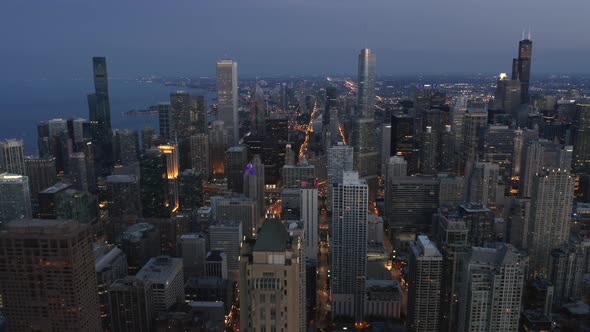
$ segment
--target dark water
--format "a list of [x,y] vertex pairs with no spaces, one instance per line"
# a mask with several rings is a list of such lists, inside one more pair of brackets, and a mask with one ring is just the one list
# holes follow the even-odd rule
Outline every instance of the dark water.
[[[5,81],[0,79],[0,139],[9,138],[17,138],[24,139],[26,154],[35,154],[37,150],[37,139],[36,126],[38,122],[55,118],[68,118],[73,117],[88,118],[88,111],[86,95],[94,91],[93,82],[85,79],[43,80],[29,80]],[[150,83],[133,80],[117,79],[109,79],[109,86],[112,123],[113,129],[140,129],[145,126],[151,126],[157,129],[158,125],[156,115],[123,116],[122,112],[134,109],[146,109],[150,106],[163,101],[168,101],[170,93],[179,90],[184,90],[194,94],[207,94],[206,91],[172,86],[165,86],[155,83]]]

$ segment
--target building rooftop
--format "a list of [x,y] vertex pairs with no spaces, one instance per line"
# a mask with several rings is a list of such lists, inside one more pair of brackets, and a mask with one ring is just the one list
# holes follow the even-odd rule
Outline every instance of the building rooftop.
[[68,234],[75,233],[89,226],[82,224],[75,220],[55,219],[24,219],[11,222],[9,222],[4,230],[0,234],[1,235],[7,234],[16,235],[23,235],[29,237],[33,235],[39,236],[44,238],[49,237],[63,238],[68,236]]
[[147,223],[138,223],[131,226],[121,235],[120,240],[124,241],[135,242],[139,241],[144,237],[144,233],[154,230],[156,228],[152,225]]
[[111,247],[107,245],[103,244],[95,244],[93,246],[95,258],[95,271],[99,272],[111,265],[114,260],[124,254],[118,247]]
[[442,256],[436,247],[430,240],[427,235],[419,235],[417,238],[416,242],[420,247],[423,256]]
[[158,256],[156,257],[152,257],[141,269],[136,276],[139,279],[148,281],[159,284],[167,284],[182,270],[183,264],[182,258],[176,258],[168,256]]
[[252,251],[254,251],[284,252],[287,248],[287,243],[289,239],[289,235],[283,224],[279,221],[274,219],[266,219],[262,225],[259,231]]
[[9,173],[3,173],[1,174],[0,175],[0,181],[3,182],[7,183],[8,182],[19,183],[24,181],[26,177],[21,175]]
[[137,177],[133,175],[110,175],[106,177],[106,182],[109,183],[136,183],[137,179]]
[[206,257],[206,261],[213,262],[219,262],[224,260],[225,254],[223,251],[214,250],[209,252],[208,252]]
[[515,248],[508,244],[500,243],[491,244],[489,247],[472,247],[468,254],[469,261],[470,263],[490,265],[505,265],[512,264],[518,260],[517,252]]
[[41,193],[53,194],[68,188],[72,186],[71,184],[63,182],[58,182],[52,186],[45,189],[40,192]]

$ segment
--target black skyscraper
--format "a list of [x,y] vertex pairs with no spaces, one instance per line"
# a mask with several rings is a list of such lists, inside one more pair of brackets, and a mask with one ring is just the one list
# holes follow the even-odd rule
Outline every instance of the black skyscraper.
[[95,151],[95,166],[96,174],[100,176],[105,176],[110,174],[114,163],[111,122],[110,107],[108,91],[108,82],[106,62],[106,58],[102,57],[93,57],[93,68],[95,89],[95,93],[88,96],[89,114],[91,130],[91,138]]
[[521,104],[528,104],[530,100],[529,92],[530,76],[531,61],[532,51],[532,41],[529,34],[528,38],[523,38],[519,43],[518,58],[513,59],[513,68],[512,79],[518,79],[521,83]]

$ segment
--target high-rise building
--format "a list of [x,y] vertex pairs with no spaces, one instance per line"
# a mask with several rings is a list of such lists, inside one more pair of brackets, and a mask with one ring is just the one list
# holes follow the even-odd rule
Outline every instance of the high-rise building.
[[242,223],[238,220],[233,221],[218,221],[209,225],[209,241],[210,249],[225,252],[227,259],[227,267],[230,281],[239,281],[239,258],[242,239]]
[[438,155],[438,135],[432,131],[432,127],[427,126],[425,131],[421,135],[420,165],[420,174],[428,174],[432,175],[436,173],[438,169],[438,162],[440,161],[440,157]]
[[466,201],[479,203],[480,202],[485,206],[492,208],[496,208],[498,190],[499,176],[499,165],[491,162],[474,162],[468,175],[468,183],[466,187],[467,191],[466,197]]
[[298,188],[301,182],[310,178],[314,178],[316,176],[315,171],[315,166],[310,164],[304,157],[297,165],[284,165],[282,170],[283,184],[283,188]]
[[184,303],[184,288],[183,261],[181,258],[177,258],[166,256],[157,256],[150,259],[141,269],[136,276],[137,279],[151,284],[153,295],[153,301],[154,311],[157,313],[165,312],[175,304]]
[[441,174],[437,174],[440,181],[439,192],[439,207],[448,206],[455,206],[464,202],[465,198],[465,181],[464,177],[460,176],[444,176]]
[[122,249],[126,256],[128,265],[128,270],[130,275],[134,275],[147,263],[149,259],[160,254],[160,233],[156,227],[147,223],[137,223],[130,226],[119,235],[118,236],[115,241],[118,247]]
[[215,250],[207,253],[205,264],[205,276],[210,277],[215,277],[223,279],[228,279],[227,257],[224,252],[216,251]]
[[98,206],[97,197],[85,191],[81,191],[72,189],[66,189],[57,196],[56,204],[55,205],[56,215],[58,219],[69,219],[78,221],[84,224],[95,224],[98,220]]
[[26,173],[29,179],[31,202],[34,214],[38,213],[39,203],[39,192],[48,187],[52,186],[57,182],[55,158],[51,157],[46,159],[39,159],[27,158],[25,159]]
[[143,152],[154,147],[153,144],[154,138],[156,135],[155,129],[152,127],[143,127],[141,130],[141,152]]
[[29,190],[29,180],[27,176],[7,173],[2,173],[0,176],[0,225],[14,220],[18,220],[32,217],[32,213],[31,200]]
[[95,154],[95,170],[98,175],[104,176],[110,174],[114,163],[111,122],[110,105],[108,89],[108,80],[106,58],[102,57],[93,57],[93,69],[95,90],[94,94],[88,95],[89,117],[90,121],[91,139],[94,146]]
[[413,138],[415,134],[414,129],[414,118],[404,114],[397,114],[397,113],[392,116],[391,143],[391,150],[390,155],[395,156],[395,155],[404,157],[406,160],[410,161],[414,150],[414,145]]
[[106,177],[106,196],[108,216],[111,222],[118,220],[135,220],[141,217],[142,213],[140,192],[140,181],[136,176],[130,175],[111,175]]
[[167,170],[166,156],[157,149],[149,149],[140,157],[140,180],[141,198],[142,214],[144,218],[155,217],[169,217],[169,206]]
[[213,177],[222,177],[225,173],[225,153],[228,147],[229,147],[228,132],[223,121],[217,120],[212,122],[212,127],[209,133],[209,160],[212,173]]
[[353,148],[341,142],[336,145],[329,148],[328,151],[327,179],[328,191],[328,207],[331,211],[332,206],[334,185],[341,181],[343,172],[353,170]]
[[66,190],[72,187],[72,185],[68,183],[62,182],[58,182],[52,186],[45,189],[39,192],[39,218],[44,219],[57,219],[57,206],[60,195]]
[[178,254],[183,260],[185,279],[186,280],[192,277],[199,277],[205,275],[205,264],[208,244],[206,235],[202,233],[193,233],[189,234],[185,234],[180,237],[177,244],[178,248]]
[[381,134],[381,165],[380,169],[381,171],[380,175],[384,176],[386,169],[386,165],[388,161],[391,156],[391,140],[392,128],[391,123],[382,123]]
[[3,311],[7,314],[9,331],[101,331],[100,312],[97,291],[97,285],[90,227],[71,220],[50,220],[28,219],[10,223],[0,235],[0,250],[3,254],[0,260],[0,291],[3,301]]
[[191,168],[198,172],[202,174],[205,180],[209,178],[211,174],[211,168],[209,154],[209,137],[205,134],[199,133],[190,137],[191,164]]
[[521,101],[521,82],[518,80],[513,80],[509,79],[506,73],[501,73],[498,77],[497,86],[495,94],[495,108],[502,110],[505,112],[514,116],[518,111],[520,107]]
[[170,105],[171,131],[170,136],[173,141],[181,141],[187,139],[191,133],[191,119],[194,118],[191,97],[188,92],[182,91],[178,91],[170,93]]
[[431,176],[401,176],[389,179],[385,191],[388,192],[388,199],[385,203],[385,213],[388,218],[390,233],[394,230],[407,231],[428,231],[432,223],[432,214],[438,209],[439,196],[439,179]]
[[231,138],[229,141],[231,145],[235,145],[239,143],[239,131],[240,125],[238,121],[238,81],[237,62],[230,60],[221,60],[217,62],[217,77],[218,119],[223,120]]
[[209,123],[208,118],[208,108],[207,104],[206,97],[201,95],[192,95],[191,98],[191,104],[192,108],[191,113],[191,134],[208,134],[208,127]]
[[173,212],[177,210],[179,206],[179,196],[178,179],[178,175],[180,171],[179,162],[179,152],[178,145],[174,144],[165,144],[163,145],[158,145],[157,149],[165,156],[166,162],[166,175],[168,191],[168,206]]
[[173,131],[173,125],[171,111],[171,106],[169,102],[160,102],[157,106],[159,122],[159,135],[168,142],[172,142],[173,136],[172,137]]
[[531,67],[532,45],[532,41],[530,38],[530,32],[528,38],[523,38],[519,43],[518,53],[518,57],[513,59],[513,68],[512,79],[520,81],[521,85],[521,94],[520,99],[522,104],[528,104],[530,100],[529,90],[530,80]]
[[409,245],[410,250],[409,261],[409,269],[408,320],[407,322],[408,330],[412,332],[431,332],[439,331],[441,288],[441,284],[443,273],[443,257],[435,245],[426,235],[419,235],[416,241],[411,241]]
[[360,180],[357,172],[350,172],[344,171],[340,180],[333,185],[333,204],[332,209],[333,221],[331,227],[331,268],[332,278],[331,283],[332,317],[351,317],[357,321],[364,319],[364,308],[366,292],[365,285],[367,274],[367,229],[368,207],[368,186],[364,181]]
[[306,308],[305,265],[305,256],[303,240],[299,236],[289,234],[281,222],[268,218],[263,224],[255,241],[246,243],[242,249],[240,260],[240,330],[245,332],[268,331],[303,332],[307,330]]
[[0,141],[0,171],[20,175],[26,175],[26,171],[24,153],[24,144],[22,140],[13,139],[9,139]]
[[370,49],[365,48],[360,51],[358,58],[358,87],[357,108],[358,114],[362,115],[362,117],[368,117],[373,118],[374,105],[375,101],[376,68],[376,58],[374,53],[372,53]]
[[86,155],[82,152],[71,153],[68,162],[68,175],[69,179],[72,183],[74,188],[80,190],[85,191],[89,191],[89,179],[94,179],[94,175],[88,173]]
[[413,127],[414,131],[413,135],[419,142],[421,135],[420,135],[425,126],[424,114],[429,111],[435,106],[440,106],[445,104],[446,100],[446,94],[440,91],[437,85],[433,84],[419,84],[416,88],[414,99],[414,107],[413,111],[414,125]]
[[154,294],[151,283],[148,281],[141,280],[134,276],[130,276],[115,281],[109,288],[109,296],[112,331],[115,332],[138,331],[150,331],[155,317],[154,300]]
[[475,203],[470,203],[460,204],[458,211],[459,216],[464,222],[468,231],[468,237],[467,241],[470,246],[483,246],[489,243],[495,242],[494,240],[495,236],[494,229],[494,213],[483,204],[473,202]]
[[256,202],[256,207],[258,218],[263,218],[266,212],[265,201],[265,191],[264,168],[259,155],[255,155],[252,161],[246,165],[244,173],[244,187],[243,192],[245,196],[250,198]]
[[499,166],[499,181],[506,186],[507,190],[509,188],[512,175],[513,165],[513,156],[515,148],[516,130],[507,126],[495,125],[491,125],[484,130],[482,139],[483,143],[481,147],[481,156],[480,161],[494,163]]
[[531,192],[535,176],[544,169],[570,169],[572,162],[572,157],[575,147],[569,146],[563,146],[560,144],[541,139],[528,142],[522,146],[522,153],[523,157],[519,166],[520,176],[519,196],[524,197],[531,197],[533,193]]
[[472,247],[465,257],[462,275],[463,285],[460,290],[458,327],[457,331],[510,331],[515,332],[519,331],[519,320],[521,309],[521,301],[528,259],[509,244],[497,243],[487,247]]
[[303,222],[306,253],[306,256],[309,261],[316,261],[318,253],[319,239],[319,220],[318,197],[318,186],[317,179],[313,178],[301,182],[300,193],[300,201],[301,221]]
[[578,173],[584,172],[585,173],[590,173],[590,103],[583,104],[581,103],[576,105],[575,120],[573,124],[575,137],[574,144],[573,170]]
[[590,238],[574,238],[570,243],[552,251],[549,258],[548,281],[554,286],[553,301],[553,307],[558,308],[563,304],[576,300],[581,300],[584,296],[583,288],[585,271],[588,269],[588,249],[590,245]]
[[255,233],[258,227],[260,217],[258,215],[258,202],[251,198],[238,195],[240,196],[228,197],[221,197],[217,196],[211,197],[212,208],[216,220],[221,221],[231,221],[240,220],[244,236],[248,237],[252,237]]
[[118,279],[124,278],[127,276],[128,270],[126,258],[122,250],[121,250],[115,246],[95,243],[93,246],[93,250],[95,259],[95,268],[98,285],[98,294],[100,306],[100,310],[103,330],[107,330],[111,328],[111,322],[109,298],[109,286]]
[[465,115],[463,126],[464,131],[463,132],[463,159],[464,163],[461,167],[470,168],[477,159],[479,152],[479,140],[483,135],[483,130],[486,128],[488,115],[486,110],[482,109],[468,109]]
[[250,97],[250,115],[251,131],[252,135],[264,135],[264,119],[266,116],[266,104],[263,90],[257,83]]
[[227,178],[227,182],[228,190],[238,193],[242,193],[244,188],[244,183],[243,185],[244,178],[243,173],[246,166],[248,162],[248,151],[247,146],[242,145],[230,147],[226,152],[226,162],[225,171]]
[[575,181],[568,169],[547,169],[537,174],[534,179],[531,194],[531,209],[532,213],[528,231],[528,249],[530,257],[530,274],[536,276],[547,277],[548,260],[551,250],[559,247],[567,242],[569,238]]
[[135,166],[138,162],[140,152],[139,147],[139,135],[137,130],[124,129],[122,130],[116,130],[114,135],[115,143],[115,154],[116,162],[123,166]]
[[203,179],[202,174],[191,169],[186,169],[178,175],[178,190],[179,210],[194,211],[203,205]]

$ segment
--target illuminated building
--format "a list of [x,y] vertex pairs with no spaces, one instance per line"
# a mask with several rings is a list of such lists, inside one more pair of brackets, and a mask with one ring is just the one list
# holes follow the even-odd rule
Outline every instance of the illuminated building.
[[517,80],[510,80],[505,73],[501,73],[498,78],[494,101],[495,107],[506,112],[514,116],[518,111],[520,107],[521,101],[521,82]]
[[368,186],[364,181],[360,180],[357,172],[350,172],[344,171],[339,182],[334,184],[332,210],[333,221],[331,227],[331,235],[330,252],[332,277],[331,282],[332,317],[351,317],[358,322],[364,318],[364,311],[366,294],[365,281],[367,274],[367,229],[368,207]]
[[32,210],[29,190],[29,181],[28,177],[20,175],[7,173],[2,173],[0,176],[0,225],[13,220],[18,220],[32,217]]
[[8,173],[22,175],[26,175],[26,171],[24,153],[24,144],[22,140],[11,139],[9,140],[4,140],[0,141],[0,170]]
[[463,284],[460,289],[459,302],[458,331],[508,331],[515,332],[519,331],[519,319],[521,312],[521,302],[527,265],[527,258],[510,244],[496,243],[485,247],[472,247],[468,252],[463,261],[463,270],[461,278]]
[[358,85],[357,108],[358,113],[363,117],[372,118],[374,117],[375,99],[376,69],[376,58],[374,53],[372,53],[370,49],[365,48],[360,51],[358,58]]
[[232,191],[236,193],[242,193],[244,189],[244,178],[243,173],[246,166],[248,162],[248,151],[247,146],[240,145],[231,147],[226,151],[226,155],[225,162],[226,162],[225,171],[227,179],[227,184],[228,190]]
[[245,196],[250,198],[256,202],[257,209],[257,214],[259,218],[263,218],[266,212],[265,205],[265,191],[264,168],[259,155],[255,155],[252,161],[246,165],[243,175],[243,179],[244,187],[243,192]]
[[114,162],[111,122],[110,106],[108,88],[108,78],[107,73],[106,58],[102,57],[93,57],[93,64],[95,94],[88,95],[89,117],[90,121],[91,139],[95,149],[95,170],[98,175],[105,176],[111,173]]
[[130,276],[115,281],[109,288],[109,297],[112,328],[112,332],[141,331],[151,331],[155,315],[154,306],[154,294],[152,288],[152,284],[148,281],[141,280],[135,277]]
[[228,132],[225,127],[224,122],[220,120],[212,121],[212,127],[209,133],[209,158],[210,166],[212,171],[212,175],[217,178],[223,177],[225,173],[225,153],[229,145],[228,142]]
[[523,158],[520,167],[520,178],[519,196],[524,197],[531,197],[533,193],[531,192],[535,176],[545,168],[566,169],[571,168],[573,153],[577,148],[571,146],[567,146],[541,139],[539,140],[533,140],[523,144],[522,149]]
[[149,149],[140,157],[140,183],[141,197],[142,215],[144,218],[159,217],[169,217],[170,213],[169,205],[167,160],[166,156],[157,149]]
[[218,107],[217,111],[219,119],[223,121],[231,139],[229,141],[230,145],[235,145],[239,143],[239,129],[240,125],[238,121],[238,81],[237,62],[230,60],[221,60],[217,62],[217,89]]
[[307,330],[307,321],[306,317],[305,256],[303,240],[298,235],[290,235],[281,222],[273,219],[267,219],[263,224],[255,240],[245,243],[241,251],[239,280],[240,298],[240,330],[245,332],[268,331],[303,332]]
[[13,222],[8,225],[4,232],[0,233],[0,250],[4,253],[0,262],[0,292],[3,298],[3,310],[9,318],[7,330],[15,332],[36,331],[101,331],[100,310],[97,291],[97,283],[92,245],[93,241],[90,226],[70,220],[48,220],[28,219]]
[[169,205],[174,213],[179,207],[178,188],[179,160],[179,153],[177,145],[169,144],[165,145],[159,145],[158,150],[165,156],[166,160],[166,176],[168,184],[168,193],[169,197],[168,199]]
[[443,272],[443,257],[433,242],[425,235],[419,235],[416,240],[410,242],[409,268],[408,315],[407,326],[409,331],[414,332],[439,332],[441,284]]

